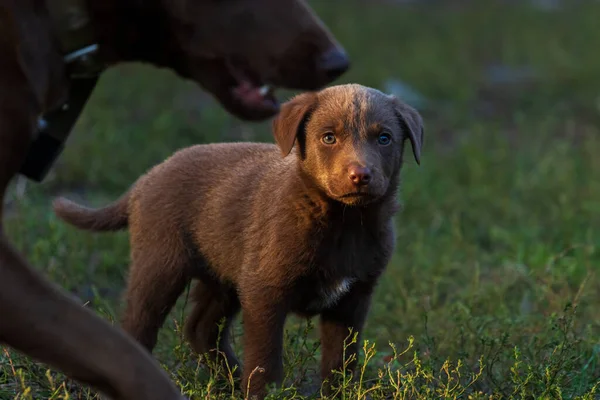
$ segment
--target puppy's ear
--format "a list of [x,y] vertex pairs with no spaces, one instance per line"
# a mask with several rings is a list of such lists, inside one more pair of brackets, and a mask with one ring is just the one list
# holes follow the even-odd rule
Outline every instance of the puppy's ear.
[[421,152],[424,138],[424,129],[422,117],[420,115],[414,108],[402,102],[394,96],[390,94],[390,98],[394,106],[394,109],[404,133],[407,134],[412,146],[413,153],[416,163],[420,165]]
[[298,134],[310,116],[310,113],[316,108],[318,95],[313,92],[307,92],[296,96],[292,99],[282,105],[279,113],[273,121],[272,126],[275,140],[280,149],[284,157],[290,153]]

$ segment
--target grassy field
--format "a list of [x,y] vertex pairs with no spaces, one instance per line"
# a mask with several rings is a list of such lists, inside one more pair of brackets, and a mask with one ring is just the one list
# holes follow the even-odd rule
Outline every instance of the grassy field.
[[[311,2],[349,52],[354,66],[339,82],[356,82],[384,89],[387,79],[403,80],[429,100],[420,108],[426,123],[426,140],[420,168],[410,159],[405,169],[401,194],[403,209],[397,219],[398,235],[397,252],[377,290],[364,335],[366,351],[361,355],[362,377],[353,383],[343,379],[337,398],[348,399],[576,399],[600,399],[600,128],[600,3],[578,1],[561,11],[544,11],[513,2],[438,1],[421,5],[397,6],[378,1],[316,0]],[[117,320],[122,306],[120,296],[128,263],[127,233],[88,235],[60,223],[50,210],[51,197],[61,193],[97,206],[115,198],[140,174],[181,147],[196,143],[232,140],[271,140],[267,124],[243,124],[228,117],[207,95],[168,72],[132,64],[106,72],[72,135],[70,145],[44,185],[16,182],[8,203],[8,234],[36,267],[110,320]],[[183,297],[162,331],[155,355],[192,399],[242,398],[240,393],[215,378],[216,372],[200,363],[181,338],[180,327],[186,310]],[[0,399],[90,398],[89,391],[6,348],[0,355]],[[290,317],[286,342],[286,388],[271,398],[299,399],[319,397],[318,369],[319,351],[313,323]],[[497,83],[490,78],[490,66],[509,68],[512,81]],[[519,78],[514,74],[524,66],[535,71],[534,76]],[[241,323],[235,326],[235,347],[240,348]]]

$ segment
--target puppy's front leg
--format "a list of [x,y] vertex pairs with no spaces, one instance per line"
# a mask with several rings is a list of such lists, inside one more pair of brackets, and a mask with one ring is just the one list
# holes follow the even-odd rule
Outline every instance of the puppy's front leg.
[[[345,363],[347,370],[353,373],[357,362],[358,350],[360,343],[360,335],[364,325],[369,308],[373,287],[372,283],[359,282],[354,285],[351,290],[333,307],[321,313],[320,330],[322,352],[321,367],[321,379],[325,380],[330,378],[333,370],[342,371]],[[356,343],[351,343],[350,328],[352,328],[352,336],[358,331],[358,337]]]
[[266,385],[272,383],[280,384],[283,378],[282,352],[283,348],[283,332],[286,315],[286,310],[280,300],[280,296],[265,291],[257,290],[255,286],[253,291],[256,295],[242,300],[242,311],[244,330],[244,356],[242,386],[242,391],[246,394],[248,399],[263,399],[266,394]]

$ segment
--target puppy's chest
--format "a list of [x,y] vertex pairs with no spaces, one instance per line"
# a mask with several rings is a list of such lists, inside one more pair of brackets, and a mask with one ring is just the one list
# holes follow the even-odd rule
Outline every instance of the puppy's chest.
[[319,248],[311,267],[311,272],[303,281],[301,285],[298,306],[299,311],[311,314],[317,313],[336,306],[344,296],[350,294],[354,286],[359,282],[369,280],[377,276],[384,268],[388,258],[387,252],[382,242],[363,234],[352,236],[348,234],[337,236],[338,240],[334,237],[324,241]]
[[342,297],[348,293],[356,282],[356,278],[350,277],[344,277],[344,278],[318,285],[318,284],[313,287],[313,292],[309,299],[304,303],[306,312],[318,312],[335,306]]
[[339,229],[323,235],[321,241],[315,248],[313,263],[313,270],[318,275],[322,276],[324,281],[334,286],[344,279],[351,279],[363,280],[369,278],[372,272],[384,265],[391,247],[387,232],[372,230]]

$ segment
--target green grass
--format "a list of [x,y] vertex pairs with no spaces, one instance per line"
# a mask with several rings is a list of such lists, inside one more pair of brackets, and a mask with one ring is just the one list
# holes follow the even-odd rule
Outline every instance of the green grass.
[[[559,14],[489,2],[443,1],[441,5],[391,6],[378,1],[314,0],[313,5],[352,56],[352,70],[339,81],[381,87],[390,76],[403,80],[437,103],[422,110],[426,125],[426,141],[420,168],[410,158],[404,172],[396,254],[378,288],[364,334],[365,350],[361,355],[361,377],[352,382],[343,377],[337,398],[350,399],[509,399],[595,399],[600,394],[600,158],[599,117],[600,73],[600,4],[578,2]],[[196,143],[229,140],[271,140],[267,124],[243,124],[226,115],[207,95],[168,72],[131,64],[105,73],[55,170],[43,185],[28,184],[24,191],[13,190],[9,205],[8,234],[33,264],[110,320],[117,320],[122,306],[120,296],[128,263],[127,233],[89,235],[66,226],[52,215],[49,201],[60,192],[100,205],[120,194],[138,175],[179,148]],[[229,383],[216,379],[217,371],[203,366],[180,337],[186,299],[182,298],[162,331],[155,354],[186,393],[195,399],[243,398]],[[0,354],[0,399],[82,398],[90,397],[89,391],[8,349]],[[273,398],[297,399],[319,395],[318,369],[319,349],[312,323],[290,317],[286,339],[286,388]],[[536,80],[518,85],[491,86],[484,80],[485,66],[498,63],[512,66],[529,65],[539,71]],[[235,324],[235,347],[240,350],[241,323]]]

